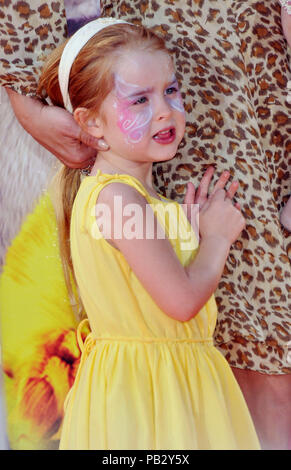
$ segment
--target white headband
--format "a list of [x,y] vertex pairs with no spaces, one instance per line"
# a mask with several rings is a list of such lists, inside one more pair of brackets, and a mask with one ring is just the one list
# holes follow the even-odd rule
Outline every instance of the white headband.
[[61,92],[65,108],[72,113],[73,111],[72,105],[69,96],[68,87],[71,68],[75,59],[81,50],[90,39],[97,33],[108,26],[123,23],[121,24],[131,24],[125,21],[112,18],[99,18],[88,23],[78,30],[68,41],[63,51],[59,65],[58,72],[58,78]]

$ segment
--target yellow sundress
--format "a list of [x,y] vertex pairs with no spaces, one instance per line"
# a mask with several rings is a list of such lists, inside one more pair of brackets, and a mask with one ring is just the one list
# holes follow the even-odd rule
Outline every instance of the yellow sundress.
[[170,236],[170,241],[181,263],[185,266],[196,255],[197,243],[192,229],[190,245],[186,243],[190,225],[180,205],[161,196],[162,200],[151,197],[139,181],[128,175],[108,175],[98,171],[97,175],[84,177],[74,203],[71,222],[71,250],[76,277],[89,322],[91,331],[82,345],[81,335],[82,323],[78,332],[82,350],[82,356],[75,382],[67,397],[60,444],[60,449],[162,450],[188,449],[259,449],[259,443],[245,401],[228,364],[222,355],[213,345],[212,337],[215,326],[217,313],[215,300],[212,296],[196,317],[187,322],[180,322],[166,315],[156,304],[132,271],[122,253],[113,247],[101,236],[96,221],[95,208],[100,190],[112,182],[120,182],[136,188],[147,200],[168,237],[173,223],[179,222],[177,238]]

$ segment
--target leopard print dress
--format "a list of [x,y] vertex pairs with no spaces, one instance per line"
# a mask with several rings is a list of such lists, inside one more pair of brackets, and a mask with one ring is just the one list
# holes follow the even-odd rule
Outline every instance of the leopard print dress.
[[279,220],[280,211],[290,194],[291,182],[289,173],[291,142],[290,106],[286,102],[287,91],[286,85],[291,76],[287,46],[282,33],[280,18],[280,5],[278,1],[182,0],[115,0],[102,0],[103,16],[117,17],[148,26],[164,38],[173,55],[184,99],[187,116],[187,124],[185,138],[175,159],[155,166],[154,177],[156,188],[169,197],[182,202],[188,180],[192,180],[196,186],[208,165],[215,165],[217,177],[226,169],[230,169],[233,178],[239,180],[240,186],[237,199],[246,218],[246,228],[239,239],[233,246],[216,294],[219,312],[215,336],[216,344],[232,366],[254,370],[270,374],[285,374],[291,372],[290,352],[291,348],[291,273],[290,264],[291,234],[283,230]]
[[[279,214],[291,191],[291,181],[289,173],[291,142],[290,106],[286,101],[287,92],[286,85],[291,77],[287,45],[282,33],[280,18],[280,5],[278,1],[232,0],[103,0],[103,16],[118,17],[151,27],[164,38],[173,55],[184,99],[187,118],[186,135],[174,160],[154,167],[154,177],[156,188],[169,197],[182,202],[188,180],[198,184],[205,169],[210,165],[215,165],[217,178],[224,169],[230,169],[233,179],[239,179],[240,187],[237,198],[246,219],[246,228],[231,250],[216,296],[219,312],[215,338],[216,344],[232,366],[253,370],[268,374],[287,374],[291,372],[290,350],[291,330],[291,271],[290,266],[291,234],[284,230],[279,221]],[[43,57],[66,36],[65,12],[62,1],[45,2],[0,0],[1,49],[0,54],[0,84],[10,86],[20,93],[34,95],[39,71]],[[18,25],[12,24],[12,17],[18,14]]]
[[22,1],[4,0],[0,0],[0,85],[9,87],[22,94],[31,96],[35,96],[38,78],[40,70],[46,55],[58,45],[62,43],[67,36],[67,27],[65,10],[63,1],[48,1],[43,3],[38,0]]

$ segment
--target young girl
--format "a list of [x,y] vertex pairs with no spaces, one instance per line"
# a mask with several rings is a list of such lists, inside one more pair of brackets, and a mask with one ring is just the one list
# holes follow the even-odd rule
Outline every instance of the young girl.
[[47,93],[53,103],[70,110],[81,127],[99,140],[101,148],[90,174],[80,181],[80,171],[64,168],[61,178],[63,218],[59,215],[61,246],[68,280],[72,269],[88,319],[91,331],[83,342],[82,330],[84,321],[79,325],[78,334],[82,356],[76,379],[66,401],[60,449],[259,449],[258,440],[243,397],[226,361],[213,345],[212,338],[217,312],[213,295],[223,270],[231,244],[236,240],[244,226],[244,220],[238,206],[232,202],[238,184],[233,182],[228,191],[224,190],[229,174],[223,174],[208,197],[207,193],[214,169],[208,169],[197,195],[190,183],[185,199],[189,220],[196,226],[194,201],[200,204],[199,221],[200,246],[181,206],[154,191],[152,181],[152,163],[173,158],[183,137],[185,124],[184,111],[171,59],[161,39],[142,27],[108,19],[93,21],[82,28],[62,47],[55,50],[44,68],[39,85],[39,93]]

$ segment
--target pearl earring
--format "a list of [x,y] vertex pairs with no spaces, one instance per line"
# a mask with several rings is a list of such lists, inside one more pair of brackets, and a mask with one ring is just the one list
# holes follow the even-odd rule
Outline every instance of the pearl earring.
[[102,139],[98,139],[97,149],[99,150],[103,150],[105,151],[109,149],[109,145]]

